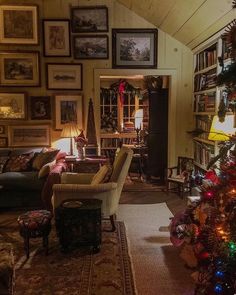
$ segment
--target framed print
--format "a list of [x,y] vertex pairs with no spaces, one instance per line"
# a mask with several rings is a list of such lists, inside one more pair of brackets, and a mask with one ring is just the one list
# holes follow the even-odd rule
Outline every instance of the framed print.
[[49,96],[31,96],[30,99],[30,119],[33,120],[51,120],[51,97]]
[[74,36],[73,43],[74,47],[73,52],[74,50],[74,58],[77,59],[108,59],[109,55],[108,54],[108,36],[106,35],[77,35],[79,36]]
[[8,138],[6,137],[0,137],[0,148],[5,147],[9,146],[8,145]]
[[26,119],[26,102],[25,93],[11,93],[5,92],[7,93],[0,93],[0,120],[6,119],[8,120],[17,119]]
[[157,68],[157,39],[158,31],[155,29],[112,29],[112,62],[113,68]]
[[24,87],[31,86],[40,86],[40,77],[39,56],[39,52],[0,52],[0,86],[20,86]]
[[48,125],[19,125],[15,126],[9,126],[9,146],[13,147],[36,146],[50,146],[50,126]]
[[0,135],[5,134],[6,130],[5,132],[5,125],[0,125]]
[[43,21],[43,25],[44,47],[44,56],[48,57],[52,56],[57,57],[67,56],[67,57],[71,55],[70,38],[70,21],[66,19],[44,19]]
[[0,5],[0,43],[7,44],[23,44],[28,45],[26,44],[34,45],[39,43],[38,40],[38,7],[35,5]]
[[83,6],[79,7],[72,7],[71,10],[71,25],[72,31],[73,33],[90,32],[108,32],[108,8],[105,6]]
[[73,95],[62,94],[58,94],[56,95],[55,96],[55,124],[56,122],[55,129],[58,130],[62,130],[63,128],[63,124],[70,122],[75,122],[81,130],[82,128],[83,130],[83,107],[82,96],[73,94]]
[[47,88],[50,89],[59,89],[78,90],[82,90],[82,64],[79,63],[75,64],[69,64],[51,63],[47,63],[46,67],[47,71],[46,75],[47,79]]

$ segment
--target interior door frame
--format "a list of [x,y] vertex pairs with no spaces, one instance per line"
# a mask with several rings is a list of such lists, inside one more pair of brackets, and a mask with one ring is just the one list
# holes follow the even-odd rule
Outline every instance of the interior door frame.
[[95,110],[99,110],[95,112],[95,119],[98,124],[96,124],[96,129],[97,139],[99,143],[99,147],[100,149],[100,79],[105,76],[119,79],[120,78],[125,79],[126,77],[138,75],[147,76],[151,75],[156,76],[169,76],[169,86],[168,109],[168,147],[167,160],[168,166],[174,165],[176,161],[176,110],[177,88],[177,71],[172,69],[94,69],[94,104]]

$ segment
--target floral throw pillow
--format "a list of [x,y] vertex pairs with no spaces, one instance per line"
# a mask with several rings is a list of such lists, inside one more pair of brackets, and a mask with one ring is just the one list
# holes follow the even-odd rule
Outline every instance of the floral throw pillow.
[[12,172],[29,171],[31,168],[31,159],[33,158],[34,154],[33,152],[29,154],[24,154],[10,157],[4,168],[4,172]]

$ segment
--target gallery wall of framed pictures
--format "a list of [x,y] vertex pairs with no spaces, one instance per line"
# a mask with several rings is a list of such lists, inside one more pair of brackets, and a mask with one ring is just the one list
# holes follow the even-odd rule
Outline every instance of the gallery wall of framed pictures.
[[[12,138],[12,126],[22,125],[33,126],[31,130],[38,130],[35,126],[45,124],[51,127],[52,132],[60,136],[58,130],[62,129],[64,122],[60,116],[59,107],[62,103],[76,105],[75,109],[79,124],[83,129],[84,107],[83,97],[84,71],[89,67],[96,67],[97,60],[112,60],[112,68],[153,68],[157,65],[156,52],[157,31],[153,30],[129,30],[113,30],[109,26],[109,15],[108,7],[104,5],[67,6],[67,11],[60,13],[60,17],[52,13],[53,17],[45,15],[43,1],[37,1],[37,4],[16,4],[19,1],[3,1],[6,3],[0,5],[0,147],[21,145]],[[137,43],[134,47],[140,51],[139,60],[127,60],[134,57],[132,52],[124,59],[121,53],[123,37],[136,41],[142,39],[141,43]],[[112,54],[109,53],[109,45],[112,41]],[[149,42],[150,48],[145,47],[145,42]],[[142,52],[143,47],[147,51]],[[57,6],[56,11],[60,11]],[[150,61],[146,60],[150,57]]]

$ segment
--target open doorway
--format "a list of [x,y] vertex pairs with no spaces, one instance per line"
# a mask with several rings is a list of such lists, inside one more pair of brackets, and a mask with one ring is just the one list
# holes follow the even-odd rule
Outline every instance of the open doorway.
[[[108,132],[105,135],[101,123],[101,115],[105,108],[106,104],[101,105],[100,95],[101,89],[107,83],[112,82],[111,84],[122,79],[127,81],[131,84],[134,84],[135,79],[140,79],[142,84],[146,76],[147,77],[161,77],[165,76],[168,86],[164,89],[158,89],[158,99],[152,98],[151,105],[148,110],[151,121],[148,122],[148,129],[152,126],[154,128],[149,130],[152,134],[152,140],[148,140],[148,143],[152,148],[149,153],[151,153],[151,157],[155,157],[155,163],[152,159],[149,163],[148,172],[150,176],[159,177],[163,178],[164,169],[168,166],[173,164],[175,160],[175,114],[176,92],[176,73],[172,70],[143,70],[97,69],[94,71],[95,91],[95,108],[100,111],[95,113],[96,124],[100,153],[102,154],[104,149],[114,149],[122,136],[122,142],[130,143],[133,136],[133,142],[137,141],[137,136],[136,132],[123,132],[125,128],[135,130],[135,120],[132,109],[128,110],[123,109],[123,113],[119,114],[121,109],[119,105],[117,109],[117,121],[119,121],[119,128],[113,132]],[[159,116],[166,119],[158,125],[157,125],[159,129],[155,129],[155,124],[157,121],[157,112],[161,115]],[[166,102],[162,106],[158,106],[157,102]],[[142,128],[146,124],[145,119],[142,123]],[[165,133],[165,143],[164,145],[163,133]],[[135,103],[131,103],[131,107],[134,107]],[[160,130],[162,130],[162,134],[158,134]],[[110,110],[114,106],[109,106]],[[158,111],[153,111],[156,107]],[[162,113],[164,109],[166,113]],[[165,125],[165,129],[161,126]],[[162,154],[164,150],[165,155]],[[158,136],[154,138],[157,134]]]

